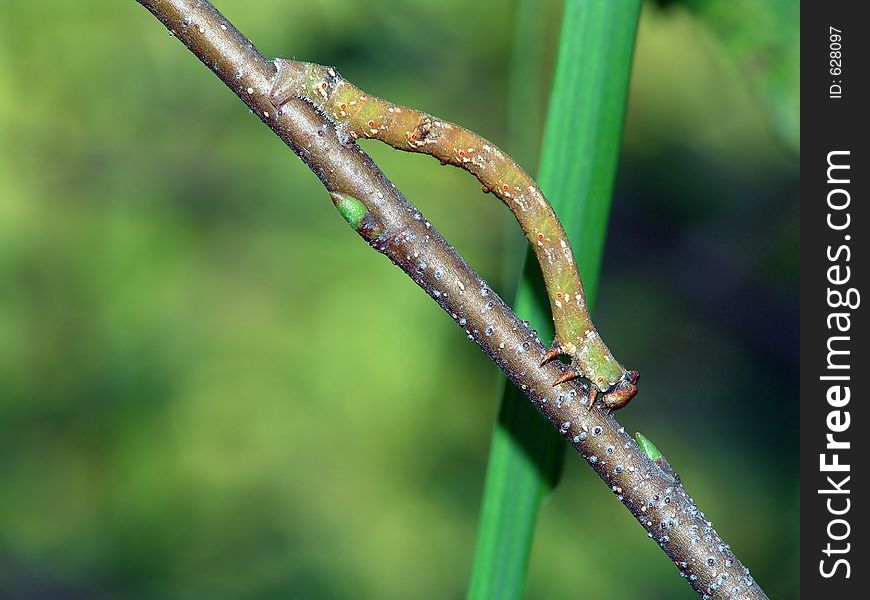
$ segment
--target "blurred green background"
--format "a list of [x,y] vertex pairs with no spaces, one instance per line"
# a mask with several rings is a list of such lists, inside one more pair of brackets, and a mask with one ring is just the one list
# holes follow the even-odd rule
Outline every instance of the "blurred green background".
[[[0,596],[15,598],[454,598],[463,596],[470,573],[490,433],[498,409],[501,375],[412,282],[348,230],[315,177],[149,14],[133,1],[73,0],[44,3],[7,0],[0,5]],[[619,419],[655,440],[705,511],[772,598],[798,596],[797,322],[798,248],[797,9],[790,2],[647,3],[640,26],[621,165],[598,305],[598,325],[621,360],[643,374],[641,394]],[[370,92],[448,118],[507,146],[513,4],[499,1],[363,2],[348,0],[220,0],[217,6],[266,53],[330,63]],[[569,457],[564,479],[542,513],[531,559],[528,598],[693,598],[673,566],[580,459]],[[505,298],[512,296],[523,240],[509,213],[465,173],[369,142],[365,146],[396,184]],[[558,30],[559,2],[540,3],[547,46],[541,54],[541,78],[548,82]],[[360,328],[348,330],[340,316],[355,306]],[[533,170],[534,151],[518,150]]]

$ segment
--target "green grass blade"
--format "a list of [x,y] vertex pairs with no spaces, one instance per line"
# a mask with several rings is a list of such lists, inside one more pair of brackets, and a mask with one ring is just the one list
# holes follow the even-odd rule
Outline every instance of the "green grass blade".
[[[590,306],[594,305],[620,145],[635,37],[641,4],[640,0],[566,0],[555,75],[540,162],[539,184],[562,221],[575,250]],[[539,508],[560,477],[566,444],[544,418],[512,385],[506,389],[491,446],[474,564],[468,598],[521,598]],[[553,335],[552,320],[537,265],[530,254],[517,295],[516,310],[538,330],[543,340]]]
[[[543,66],[548,62],[547,54],[550,46],[549,31],[555,20],[553,12],[562,6],[560,0],[515,0],[513,20],[514,25],[508,84],[508,149],[513,159],[529,173],[535,173],[537,169],[550,82],[550,69]],[[527,256],[528,243],[524,236],[516,235],[516,224],[512,219],[507,225],[502,261],[504,289],[517,288],[524,270],[517,268]]]

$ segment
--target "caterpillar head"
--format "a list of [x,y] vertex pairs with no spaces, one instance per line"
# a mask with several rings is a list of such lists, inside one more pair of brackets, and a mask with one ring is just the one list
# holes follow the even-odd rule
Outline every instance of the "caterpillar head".
[[309,99],[325,98],[332,87],[340,78],[338,74],[334,68],[300,61],[278,58],[274,62],[277,72],[273,80],[269,96],[273,105],[279,108],[293,98],[298,97]]

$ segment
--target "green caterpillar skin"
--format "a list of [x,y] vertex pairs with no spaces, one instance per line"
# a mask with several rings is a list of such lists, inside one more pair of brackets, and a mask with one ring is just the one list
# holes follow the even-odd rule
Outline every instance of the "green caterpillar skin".
[[613,356],[594,327],[587,309],[581,280],[569,241],[551,206],[535,182],[518,164],[493,144],[471,131],[410,108],[402,107],[365,93],[341,77],[333,68],[305,62],[275,59],[277,73],[270,94],[272,103],[279,108],[295,97],[305,100],[319,109],[335,124],[339,131],[355,138],[377,139],[397,149],[432,155],[443,163],[460,167],[476,176],[486,192],[492,192],[512,210],[534,250],[542,271],[549,297],[556,332],[552,350],[543,357],[545,362],[561,354],[571,356],[572,368],[555,385],[579,375],[591,381],[606,407],[613,411],[627,404],[636,392],[637,373],[625,369]]

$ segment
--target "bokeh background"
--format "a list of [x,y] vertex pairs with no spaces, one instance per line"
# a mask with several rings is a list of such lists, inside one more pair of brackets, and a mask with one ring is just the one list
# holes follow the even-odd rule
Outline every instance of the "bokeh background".
[[[411,281],[347,229],[315,177],[148,13],[133,1],[71,0],[50,3],[6,0],[0,6],[0,596],[14,598],[455,598],[463,596],[470,572],[489,440],[501,393],[502,376]],[[655,2],[643,6],[624,143],[596,319],[620,359],[643,373],[642,394],[619,419],[655,440],[715,524],[773,599],[798,597],[798,28],[797,2]],[[335,64],[351,79],[372,92],[470,126],[502,146],[511,147],[510,90],[515,7],[511,2],[479,1],[221,0],[216,5],[266,53]],[[529,571],[528,598],[692,598],[678,572],[581,460],[569,457],[562,482],[541,514]],[[499,292],[511,298],[523,239],[510,214],[469,176],[432,160],[365,144],[388,175]],[[540,82],[528,83],[545,98],[558,34],[559,2],[541,2]],[[534,170],[535,143],[514,143],[518,156]],[[540,138],[543,115],[532,111],[525,121]]]

